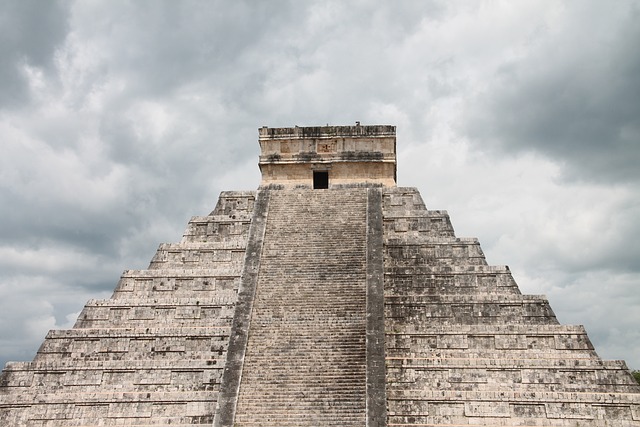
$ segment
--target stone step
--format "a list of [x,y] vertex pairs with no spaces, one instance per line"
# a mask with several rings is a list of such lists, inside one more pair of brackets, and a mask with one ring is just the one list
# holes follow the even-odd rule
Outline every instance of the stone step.
[[[501,325],[453,325],[449,326],[436,324],[432,325],[426,324],[421,324],[417,325],[404,325],[401,331],[393,332],[396,334],[407,334],[418,335],[423,334],[430,335],[434,334],[447,335],[509,335],[540,336],[544,335],[551,336],[564,336],[571,334],[582,336],[586,336],[586,332],[583,325],[567,325],[563,324],[559,325],[511,325],[507,324]],[[578,347],[582,347],[581,343]]]
[[129,299],[91,300],[86,304],[75,325],[76,328],[123,327],[132,327],[136,328],[149,327],[155,327],[165,324],[176,326],[204,327],[209,326],[230,326],[234,311],[234,305],[228,303],[222,304],[219,298],[204,297],[202,298],[174,298],[166,297],[153,300],[141,299]]
[[142,369],[178,370],[176,371],[187,370],[193,368],[199,370],[220,370],[224,366],[215,366],[216,358],[210,359],[200,359],[188,360],[180,359],[172,361],[170,360],[161,360],[143,359],[127,361],[126,367],[119,360],[105,361],[85,361],[80,365],[76,361],[64,359],[62,360],[55,360],[39,359],[28,362],[8,362],[4,370],[15,374],[21,372],[25,372],[65,370],[85,370],[126,371]]
[[155,254],[149,266],[149,269],[186,269],[198,267],[199,268],[225,268],[234,267],[240,269],[244,260],[245,250],[245,245],[240,242],[231,241],[222,243],[216,242],[192,242],[176,244],[161,244]]
[[[277,360],[281,362],[286,361],[285,357],[291,359],[295,357],[297,363],[303,363],[307,360],[312,360],[319,357],[326,357],[326,360],[332,360],[337,359],[346,362],[356,357],[363,357],[362,348],[365,342],[350,346],[346,345],[338,347],[333,345],[298,345],[299,343],[283,339],[282,347],[284,352],[283,357],[265,356],[256,356],[255,360],[266,361]],[[256,343],[255,349],[264,352],[272,352],[278,347],[272,344],[260,344]],[[333,349],[335,352],[335,357],[325,356],[327,351]],[[323,362],[314,362],[319,366]],[[334,343],[340,343],[337,339]],[[302,356],[308,355],[308,359]]]
[[[257,370],[256,374],[249,374],[246,378],[253,376],[268,377],[271,371],[273,378],[280,378],[284,374],[293,379],[298,377],[305,378],[319,376],[328,377],[339,376],[362,375],[366,360],[362,357],[357,358],[352,355],[347,354],[322,363],[313,361],[322,355],[317,355],[311,355],[307,358],[301,358],[298,360],[293,356],[288,355],[277,359],[273,358],[265,357],[261,359],[257,359],[246,365]],[[277,366],[280,364],[288,364],[287,367]],[[299,370],[304,370],[305,372],[300,375]],[[294,366],[292,369],[290,365]]]
[[436,263],[442,267],[450,267],[474,265],[480,266],[487,265],[484,254],[478,252],[480,246],[463,246],[458,249],[452,246],[425,246],[418,247],[400,246],[389,247],[385,252],[385,268],[392,267],[400,267],[424,264],[429,263]]
[[[252,411],[259,411],[261,414],[261,420],[266,419],[273,421],[279,420],[284,422],[300,418],[306,413],[307,419],[312,418],[316,420],[324,419],[327,420],[350,419],[362,419],[365,417],[361,413],[361,406],[365,404],[364,401],[352,402],[343,400],[342,396],[336,396],[339,402],[332,400],[308,402],[307,404],[301,403],[291,405],[285,400],[271,402],[266,400],[265,405],[249,405]],[[238,414],[237,419],[238,423],[247,422],[256,422],[255,417],[248,415]]]
[[[100,341],[94,338],[88,341],[72,342],[70,346],[61,345],[53,349],[44,349],[39,353],[34,362],[9,364],[1,378],[0,387],[26,387],[38,384],[38,393],[64,385],[69,387],[80,385],[86,389],[107,388],[117,387],[122,391],[144,389],[178,389],[209,388],[219,383],[224,363],[226,342],[217,343],[209,338],[195,340],[197,344],[186,342],[183,351],[179,352],[181,360],[190,360],[190,362],[177,363],[170,357],[166,360],[156,357],[153,345],[157,345],[159,354],[171,354],[171,350],[161,346],[167,343],[153,339],[146,340],[150,348],[135,349],[130,346],[125,348],[114,346],[113,351],[100,345]],[[201,347],[200,352],[194,353],[197,347]],[[106,358],[114,358],[111,360],[102,360]],[[126,365],[122,362],[128,358]],[[85,349],[87,353],[79,353]]]
[[387,372],[392,381],[402,384],[413,384],[412,387],[426,387],[430,384],[438,384],[439,389],[490,390],[500,387],[505,390],[520,391],[567,391],[571,390],[604,392],[608,390],[616,392],[640,392],[640,388],[630,374],[624,362],[616,361],[603,361],[595,358],[583,359],[500,359],[498,354],[491,359],[436,358],[430,359],[387,359]]
[[[364,396],[361,390],[352,383],[345,384],[334,384],[330,386],[320,384],[315,387],[313,383],[306,387],[302,384],[290,386],[286,384],[282,384],[278,386],[274,384],[258,392],[248,392],[242,394],[243,403],[258,406],[262,404],[268,404],[276,401],[280,402],[289,401],[287,406],[294,407],[298,405],[322,405],[322,401],[339,401],[341,406],[346,406],[351,402],[355,401],[359,402],[364,401]],[[317,394],[321,392],[321,396]]]
[[572,405],[556,405],[514,404],[509,407],[503,406],[488,407],[483,404],[470,404],[428,405],[432,408],[431,413],[443,412],[443,415],[428,415],[425,408],[422,412],[411,411],[410,415],[389,415],[388,420],[388,427],[403,426],[458,427],[471,425],[476,426],[508,426],[537,427],[541,426],[558,427],[638,427],[639,421],[631,418],[635,410],[630,406],[599,405],[590,406]]
[[366,420],[362,417],[341,415],[338,417],[334,416],[322,417],[307,413],[307,415],[302,414],[289,418],[284,418],[280,417],[273,419],[266,417],[262,418],[261,422],[257,424],[253,421],[246,422],[242,421],[234,424],[234,426],[241,427],[250,426],[273,427],[330,427],[337,426],[341,427],[354,426],[363,426]]
[[189,404],[195,408],[201,402],[210,403],[217,393],[214,391],[181,391],[155,392],[157,391],[131,392],[112,391],[104,392],[92,392],[86,393],[81,390],[73,391],[63,389],[52,393],[46,393],[38,394],[38,400],[30,403],[25,402],[20,395],[12,395],[5,397],[0,405],[2,407],[17,404],[38,406],[36,405],[67,404],[70,402],[81,404],[86,404],[90,403],[97,404],[122,404],[145,403],[157,404],[162,403],[167,404],[173,402],[176,406]]
[[490,324],[501,323],[505,324],[534,323],[540,323],[557,324],[558,322],[545,296],[504,295],[486,294],[465,294],[463,295],[423,295],[401,296],[393,295],[385,297],[385,317],[389,320],[388,324],[393,325],[397,322],[431,323],[436,322],[451,324]]
[[503,297],[521,295],[517,285],[510,274],[488,275],[478,275],[473,274],[435,274],[397,275],[389,274],[385,276],[385,298],[395,296],[405,295],[412,296],[456,295],[477,296],[487,294]]
[[426,207],[420,194],[416,188],[410,187],[390,187],[384,188],[383,195],[383,211],[385,215],[392,211],[398,211],[402,212],[415,210],[420,211],[426,210]]
[[[239,416],[237,421],[239,424],[248,423],[247,425],[264,425],[264,423],[269,421],[275,425],[281,425],[281,423],[290,423],[295,421],[304,425],[316,426],[325,424],[323,422],[335,422],[335,420],[351,421],[360,420],[364,421],[364,416],[357,414],[363,412],[355,405],[349,406],[345,405],[341,407],[333,404],[302,405],[290,406],[284,402],[270,402],[268,407],[257,405],[250,407],[251,411],[258,412],[261,414],[260,422],[256,422],[255,417],[247,416]],[[273,406],[283,406],[281,411],[274,410]],[[364,405],[363,401],[360,405]],[[306,417],[302,416],[306,413]]]
[[[273,427],[328,427],[337,426],[341,427],[354,426],[363,426],[366,420],[362,417],[346,417],[346,416],[322,418],[306,416],[306,417],[300,415],[299,417],[291,420],[284,420],[280,418],[273,420],[267,418],[258,424],[254,422],[244,423],[246,422],[240,422],[234,425],[240,427],[250,426]],[[340,419],[340,421],[335,421],[336,417]]]
[[594,350],[558,350],[550,348],[533,350],[527,349],[497,349],[493,348],[481,349],[462,349],[422,348],[396,347],[387,345],[385,348],[385,353],[387,357],[401,357],[409,355],[413,357],[421,358],[440,357],[447,359],[461,357],[464,352],[464,357],[475,358],[487,358],[494,357],[497,359],[526,359],[534,357],[536,353],[549,353],[547,354],[539,354],[541,359],[565,357],[570,362],[576,359],[581,359],[593,357],[598,357]]
[[[515,313],[511,310],[498,314],[496,309],[491,315],[475,315],[472,313],[456,313],[455,316],[448,317],[437,312],[425,315],[410,316],[414,321],[425,321],[437,323],[444,325],[499,325],[508,322],[512,324],[525,325],[547,325],[558,324],[558,320],[553,317],[543,316],[530,316],[523,310],[522,314]],[[403,324],[405,316],[399,316],[394,312],[387,311],[386,314],[388,320],[387,324],[389,329],[393,330],[396,324]]]
[[250,216],[244,214],[239,216],[233,215],[232,217],[220,216],[192,217],[187,228],[184,233],[182,238],[181,243],[214,242],[222,243],[227,242],[245,242],[247,237],[251,221]]
[[408,221],[416,219],[442,219],[449,218],[448,212],[445,210],[427,210],[424,206],[416,207],[409,207],[411,208],[404,207],[401,209],[391,209],[385,208],[383,212],[384,214],[384,222],[391,222],[400,219],[404,219]]
[[157,327],[153,328],[106,328],[84,329],[50,330],[47,335],[47,339],[86,338],[134,338],[152,336],[161,338],[164,337],[174,337],[183,339],[190,337],[196,338],[205,337],[215,337],[228,336],[229,328],[223,327]]
[[467,369],[455,368],[449,369],[443,368],[428,370],[405,369],[393,372],[394,378],[393,382],[409,385],[414,388],[426,388],[435,383],[440,390],[459,390],[478,391],[495,389],[527,392],[532,391],[577,391],[604,392],[608,391],[625,393],[632,392],[638,392],[638,386],[629,375],[619,375],[620,381],[611,381],[612,375],[608,375],[599,383],[600,376],[594,370],[583,370],[530,368],[516,369]]
[[126,279],[142,280],[163,279],[167,280],[192,279],[200,278],[205,279],[209,278],[213,279],[217,278],[234,277],[242,273],[234,269],[223,268],[180,269],[148,270],[149,269],[137,270],[135,269],[125,270],[122,274],[121,278]]
[[89,361],[154,359],[155,360],[182,358],[187,359],[211,359],[214,354],[218,356],[223,361],[229,338],[230,327],[193,327],[113,328],[59,330],[50,331],[37,353],[36,361],[43,359],[49,360],[69,358],[78,361]]
[[253,212],[257,191],[224,191],[220,193],[215,209],[211,213],[211,215],[232,215],[241,212]]
[[547,357],[512,359],[504,358],[467,358],[463,357],[443,358],[442,357],[430,358],[386,357],[386,361],[388,368],[427,369],[437,369],[442,367],[453,368],[510,369],[530,368],[559,369],[567,368],[574,369],[623,371],[627,372],[628,368],[624,361],[618,360],[604,360],[597,358],[576,358],[572,359]]
[[510,276],[511,272],[508,266],[500,265],[478,265],[454,266],[431,264],[418,264],[409,266],[389,266],[385,267],[385,275],[396,276],[412,276],[445,277],[468,276],[470,278],[480,277],[487,280],[502,275],[506,275]]
[[[248,374],[245,378],[249,378],[253,377],[267,379],[271,381],[290,381],[294,384],[302,380],[306,381],[310,379],[309,386],[315,385],[330,379],[338,379],[338,382],[352,383],[354,379],[363,374],[365,367],[364,362],[356,363],[352,363],[352,367],[346,367],[342,366],[335,368],[339,365],[335,362],[331,365],[326,366],[307,364],[302,363],[301,367],[306,367],[302,373],[298,366],[278,369],[274,366],[266,366],[261,370],[259,365],[247,365],[255,369],[256,372]],[[347,361],[345,365],[350,364]]]
[[[324,356],[327,350],[331,349],[333,346],[326,346],[323,348],[308,346],[297,346],[292,351],[287,343],[283,343],[285,353],[282,357],[266,356],[256,356],[255,360],[265,364],[271,361],[286,362],[295,361],[297,366],[323,366],[327,363],[319,362],[316,359],[323,356],[329,361],[336,361],[346,363],[352,363],[364,360],[361,350],[360,353],[357,347],[347,347],[335,348],[335,357]],[[273,351],[275,346],[263,345],[258,345],[256,349],[264,352]],[[364,344],[362,342],[361,348]]]
[[[609,392],[616,393],[638,393],[636,386],[629,384],[591,384],[587,387],[582,383],[570,382],[577,376],[573,375],[559,375],[553,376],[540,372],[539,375],[548,380],[539,382],[527,382],[519,383],[511,382],[512,377],[518,375],[512,375],[500,372],[501,373],[492,373],[491,377],[494,381],[485,383],[481,381],[475,382],[471,380],[467,382],[451,381],[435,377],[421,377],[413,381],[415,387],[421,389],[432,387],[435,383],[440,391],[478,391],[478,392],[499,390],[526,393],[550,391],[557,392],[580,392],[605,393]],[[400,383],[404,386],[409,382],[405,382]],[[586,381],[592,379],[585,376]]]
[[385,295],[385,303],[398,304],[455,304],[472,302],[473,303],[492,303],[517,304],[526,303],[530,304],[537,303],[549,303],[545,295],[515,294],[517,295],[507,294],[500,294],[484,293],[482,294],[447,294],[441,295],[437,294],[415,295],[401,295],[391,294]]
[[420,326],[418,331],[415,325],[394,325],[395,329],[387,329],[385,340],[388,357],[398,357],[403,354],[421,357],[431,357],[435,356],[447,358],[465,357],[526,358],[556,358],[561,356],[570,358],[597,357],[583,327],[579,326],[542,324],[520,325],[516,324],[508,325],[462,325],[458,324],[446,325],[436,324]]
[[241,251],[246,249],[246,243],[239,241],[233,241],[211,242],[207,241],[205,242],[170,243],[161,243],[158,247],[158,251],[182,253],[186,251],[195,252],[200,252],[204,253],[220,251],[220,252],[229,251]]
[[397,239],[408,241],[411,239],[438,238],[455,238],[455,233],[448,215],[446,211],[403,211],[398,213],[391,212],[385,215],[383,223],[383,228],[385,235],[385,243]]
[[235,421],[237,425],[265,425],[284,426],[363,425],[365,412],[365,365],[366,297],[365,244],[366,190],[344,191],[321,192],[273,192],[271,197],[257,289]]
[[153,298],[128,298],[124,297],[117,299],[91,299],[86,302],[85,307],[94,308],[120,308],[143,307],[155,307],[160,308],[164,307],[187,306],[213,306],[222,307],[226,306],[233,307],[233,304],[221,304],[213,291],[201,295],[191,296],[166,294]]
[[516,391],[503,390],[499,389],[480,391],[423,389],[406,387],[404,390],[388,390],[388,401],[403,400],[422,400],[430,402],[486,402],[490,405],[500,402],[508,402],[512,404],[522,402],[535,402],[541,404],[583,403],[598,404],[608,404],[635,405],[638,401],[638,394],[613,392],[590,392],[538,391],[527,393]]
[[125,270],[113,294],[112,299],[130,299],[165,298],[170,297],[177,298],[184,297],[199,298],[203,296],[216,297],[222,302],[235,302],[240,281],[241,268],[220,268],[196,270],[192,269],[160,270]]
[[247,212],[237,212],[227,215],[216,215],[192,217],[183,235],[181,244],[201,242],[217,243],[236,242],[246,244],[251,220],[251,214]]
[[[142,418],[127,415],[123,415],[110,417],[103,416],[97,421],[93,415],[100,412],[93,409],[84,409],[84,405],[82,409],[72,408],[61,410],[63,411],[67,410],[77,415],[72,419],[28,419],[28,427],[49,427],[53,425],[57,426],[62,425],[70,427],[90,427],[113,426],[120,426],[125,425],[131,427],[149,426],[160,427],[170,427],[178,425],[183,425],[187,426],[207,424],[210,425],[213,421],[213,416],[209,415],[191,416],[178,415],[174,416],[164,416],[156,415],[152,417]],[[9,421],[12,425],[19,425],[18,422],[22,422],[23,418],[16,418],[16,423]],[[128,414],[136,413],[132,409],[126,413]],[[0,416],[2,416],[1,409]]]
[[[128,370],[69,370],[35,371],[27,375],[22,375],[5,383],[0,384],[0,392],[20,393],[23,398],[30,397],[27,401],[37,398],[40,394],[55,392],[63,389],[71,391],[75,388],[90,392],[101,393],[115,388],[124,393],[141,392],[214,391],[218,390],[222,374],[221,369],[211,370],[197,369],[191,366],[190,370],[149,369],[136,371]],[[36,386],[38,391],[33,391]]]

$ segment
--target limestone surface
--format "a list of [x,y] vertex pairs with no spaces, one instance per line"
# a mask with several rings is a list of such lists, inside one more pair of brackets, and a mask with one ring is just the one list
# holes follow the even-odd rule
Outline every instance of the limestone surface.
[[[147,270],[125,270],[108,300],[89,300],[72,329],[50,331],[33,361],[8,363],[0,377],[0,426],[109,426],[214,425],[219,427],[432,426],[640,426],[640,390],[623,361],[601,360],[582,326],[560,325],[544,295],[522,295],[507,266],[488,266],[478,239],[457,237],[446,211],[428,210],[416,188],[395,187],[395,127],[358,126],[344,127],[261,129],[263,183],[257,191],[223,192],[211,214],[192,218],[180,242],[160,245]],[[267,159],[274,146],[288,151],[289,159]],[[328,171],[320,189],[313,171]],[[287,183],[292,164],[300,174]],[[340,168],[353,164],[346,176]],[[382,164],[378,177],[370,175]]]
[[477,240],[456,238],[446,211],[428,211],[417,190],[412,188],[390,188],[384,190],[384,260],[385,282],[384,299],[388,425],[417,426],[473,425],[482,426],[640,426],[640,390],[623,361],[603,361],[598,357],[583,327],[559,324],[545,297],[521,294],[507,266],[488,266]]

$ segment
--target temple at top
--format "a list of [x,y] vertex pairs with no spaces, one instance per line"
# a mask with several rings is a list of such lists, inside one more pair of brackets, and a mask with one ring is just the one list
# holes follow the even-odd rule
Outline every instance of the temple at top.
[[262,174],[261,188],[338,188],[352,186],[380,186],[391,187],[396,185],[396,127],[387,125],[362,126],[358,123],[354,126],[332,126],[310,127],[276,128],[263,127],[259,129],[260,156],[259,164]]

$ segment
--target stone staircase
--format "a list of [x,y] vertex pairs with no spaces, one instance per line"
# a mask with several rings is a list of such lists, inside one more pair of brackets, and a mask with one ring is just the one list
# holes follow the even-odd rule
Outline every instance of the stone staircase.
[[366,350],[366,241],[367,189],[346,190],[286,190],[271,191],[263,248],[234,426],[365,426]]
[[640,426],[640,389],[622,361],[603,361],[596,354],[583,327],[559,324],[545,297],[521,294],[507,266],[488,266],[477,240],[456,238],[446,211],[427,211],[416,189],[392,188],[384,190],[385,302],[388,426],[513,426]]
[[0,426],[194,425],[212,424],[225,359],[256,192],[226,192],[221,194],[216,208],[210,215],[192,218],[180,243],[161,245],[147,270],[128,270],[124,272],[110,300],[89,300],[72,330],[50,331],[32,362],[8,363],[0,378]]

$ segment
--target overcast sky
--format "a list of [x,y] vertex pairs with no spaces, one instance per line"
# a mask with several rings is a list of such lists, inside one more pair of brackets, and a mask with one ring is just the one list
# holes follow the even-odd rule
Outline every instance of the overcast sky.
[[221,190],[253,190],[259,185],[257,129],[262,126],[384,124],[397,125],[399,186],[418,186],[428,208],[448,210],[458,237],[478,237],[490,264],[509,265],[523,293],[546,294],[561,323],[584,325],[602,358],[625,359],[631,368],[640,369],[640,14],[640,1],[341,1],[42,1],[4,0],[0,6],[0,360],[31,360],[48,329],[71,327],[88,298],[109,298],[123,269],[146,268],[160,242],[179,242],[190,216],[210,213]]

